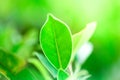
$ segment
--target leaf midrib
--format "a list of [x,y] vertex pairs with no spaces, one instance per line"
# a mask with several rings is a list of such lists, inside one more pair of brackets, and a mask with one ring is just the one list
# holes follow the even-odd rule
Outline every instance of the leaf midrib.
[[[53,27],[52,28],[52,29],[54,37],[55,44],[57,51],[58,60],[59,64],[59,67],[62,68],[61,59],[59,54],[58,43],[57,43],[55,31]],[[55,26],[55,23],[53,21],[54,24],[53,25]]]

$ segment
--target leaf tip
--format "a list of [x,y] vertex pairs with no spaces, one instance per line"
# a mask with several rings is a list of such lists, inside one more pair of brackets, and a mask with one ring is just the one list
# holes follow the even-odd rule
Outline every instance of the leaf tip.
[[51,19],[54,18],[54,15],[50,13],[47,14],[47,19]]

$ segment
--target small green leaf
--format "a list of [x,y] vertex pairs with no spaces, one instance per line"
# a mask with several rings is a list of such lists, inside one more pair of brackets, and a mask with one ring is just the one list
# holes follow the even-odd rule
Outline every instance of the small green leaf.
[[68,78],[68,74],[63,70],[60,69],[58,72],[58,75],[57,80],[66,80]]
[[0,80],[10,80],[7,76],[0,72]]
[[30,65],[29,65],[21,71],[16,75],[15,74],[14,79],[10,79],[13,80],[45,80],[41,74],[34,66]]
[[25,65],[25,61],[24,61],[17,56],[13,54],[8,53],[1,49],[0,50],[0,65],[4,67],[10,71],[10,72],[14,74],[20,71]]
[[37,57],[38,57],[41,62],[52,75],[55,79],[57,76],[57,72],[58,72],[50,63],[42,54],[35,53]]
[[89,24],[88,23],[87,27],[78,33],[77,33],[72,36],[73,42],[73,46],[72,59],[74,58],[75,54],[82,45],[90,39],[94,32],[96,28],[96,23],[94,22]]
[[[0,73],[4,75],[8,78],[14,80],[14,76],[13,78],[14,74],[12,73],[10,73],[12,72],[5,67],[0,64]],[[0,80],[1,80],[1,79],[0,78]]]
[[59,69],[60,68],[64,69],[68,66],[71,56],[72,48],[72,44],[71,33],[67,25],[62,22],[58,19],[56,18],[52,15],[48,15],[47,21],[46,22],[42,28],[40,32],[40,39],[41,47],[44,53],[47,58],[52,64],[55,68]]
[[32,55],[32,52],[35,47],[33,46],[37,43],[37,39],[38,35],[37,37],[37,31],[33,29],[31,30],[30,30],[27,32],[26,33],[23,37],[23,39],[21,43],[20,44],[19,48],[16,52],[17,55],[21,57],[21,58],[26,60],[27,59]]
[[27,61],[30,63],[34,65],[39,71],[44,78],[46,80],[52,80],[51,77],[48,72],[44,67],[39,60],[34,58],[31,58]]

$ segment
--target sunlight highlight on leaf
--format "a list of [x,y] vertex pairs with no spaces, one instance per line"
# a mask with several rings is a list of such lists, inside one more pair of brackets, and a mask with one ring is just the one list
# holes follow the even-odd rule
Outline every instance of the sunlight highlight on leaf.
[[96,27],[96,22],[91,22],[93,23],[90,23],[86,26],[88,27],[86,27],[81,31],[77,33],[72,36],[73,42],[73,46],[72,59],[72,61],[75,55],[78,50],[79,48],[80,50],[80,48],[83,44],[89,40],[95,31]]

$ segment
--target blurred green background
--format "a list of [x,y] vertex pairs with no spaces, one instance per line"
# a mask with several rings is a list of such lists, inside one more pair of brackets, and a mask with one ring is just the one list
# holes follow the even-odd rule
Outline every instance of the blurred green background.
[[73,34],[80,31],[82,29],[89,23],[95,21],[97,22],[97,28],[95,33],[91,39],[90,41],[93,43],[94,47],[94,51],[83,65],[82,68],[87,69],[92,76],[88,79],[91,80],[120,80],[120,0],[0,0],[0,46],[6,49],[10,52],[19,55],[23,58],[28,56],[27,54],[23,55],[20,54],[22,53],[26,53],[30,54],[33,50],[39,50],[38,43],[38,37],[39,31],[41,27],[44,23],[45,22],[47,13],[51,13],[62,20],[69,25],[71,30]]

